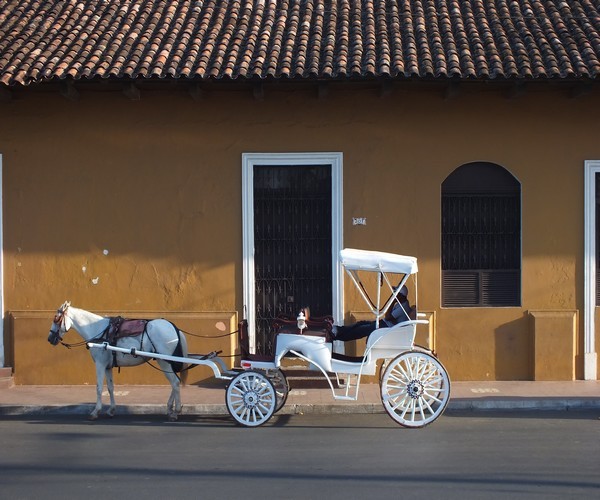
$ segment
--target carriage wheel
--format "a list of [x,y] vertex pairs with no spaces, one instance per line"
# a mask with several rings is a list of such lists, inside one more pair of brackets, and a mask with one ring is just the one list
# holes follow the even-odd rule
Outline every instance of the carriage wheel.
[[273,385],[276,392],[277,399],[275,408],[274,413],[278,413],[285,404],[287,400],[290,388],[286,377],[283,371],[279,369],[267,371],[267,375],[269,379]]
[[380,386],[382,385],[383,377],[386,369],[388,365],[388,359],[383,359],[383,360],[380,367],[379,378],[379,382]]
[[439,417],[445,409],[448,403],[450,395],[450,380],[444,367],[437,359],[427,353],[415,351],[410,351],[402,354],[393,359],[388,365],[381,380],[381,397],[384,408],[391,417],[402,426],[415,428],[424,427]]
[[250,427],[260,426],[270,419],[274,413],[277,401],[277,396],[274,387],[266,375],[256,371],[244,371],[238,375],[231,381],[226,390],[226,406],[231,416],[240,424]]

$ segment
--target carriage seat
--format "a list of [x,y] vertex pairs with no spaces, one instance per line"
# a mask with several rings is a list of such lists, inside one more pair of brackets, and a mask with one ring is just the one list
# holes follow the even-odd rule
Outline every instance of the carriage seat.
[[[282,315],[273,320],[273,329],[275,337],[274,342],[276,346],[276,336],[280,333],[285,333],[299,335],[306,335],[324,337],[327,342],[332,342],[332,337],[331,333],[333,324],[333,319],[330,315],[320,318],[312,318],[306,321],[307,327],[301,333],[297,326],[297,319]],[[267,354],[254,354],[250,353],[248,332],[248,322],[244,319],[238,324],[238,336],[241,358],[245,360],[261,362],[272,362],[275,356]]]
[[273,330],[277,333],[275,334],[283,333],[299,335],[308,335],[312,336],[325,337],[327,342],[332,342],[332,337],[333,317],[329,316],[319,317],[312,317],[306,320],[307,329],[300,330],[297,325],[297,319],[284,315],[279,315],[273,322]]

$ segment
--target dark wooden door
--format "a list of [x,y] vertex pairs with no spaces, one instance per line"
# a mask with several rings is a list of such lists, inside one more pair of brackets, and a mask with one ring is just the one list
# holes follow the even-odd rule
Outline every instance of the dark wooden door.
[[280,315],[296,316],[302,307],[309,305],[312,317],[332,314],[332,246],[331,169],[329,165],[312,165],[308,166],[254,166],[254,250],[256,315],[256,353],[272,354],[272,320]]

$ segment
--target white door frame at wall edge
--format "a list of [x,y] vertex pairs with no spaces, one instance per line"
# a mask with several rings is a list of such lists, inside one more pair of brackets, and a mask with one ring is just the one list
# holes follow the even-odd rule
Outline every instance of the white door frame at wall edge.
[[585,164],[584,183],[584,262],[584,380],[597,380],[597,353],[595,347],[595,323],[596,301],[596,268],[598,264],[596,260],[596,184],[595,180],[596,174],[600,172],[600,160],[586,160]]
[[2,166],[2,154],[0,154],[0,367],[5,367],[4,337],[4,295],[3,266],[4,262],[3,255],[3,193],[2,179],[3,175]]
[[243,315],[248,321],[248,335],[251,352],[255,352],[255,315],[256,311],[255,296],[254,235],[254,201],[253,180],[254,166],[289,166],[330,165],[331,169],[332,193],[331,219],[332,235],[332,312],[336,323],[343,318],[343,271],[338,258],[342,246],[343,236],[342,204],[343,192],[343,154],[339,152],[311,153],[243,153],[242,158],[242,174],[243,184],[242,188],[243,204],[243,298],[244,308]]

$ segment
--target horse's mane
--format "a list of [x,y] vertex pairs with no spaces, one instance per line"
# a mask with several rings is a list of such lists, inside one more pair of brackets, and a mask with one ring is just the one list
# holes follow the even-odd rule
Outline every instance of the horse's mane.
[[83,326],[91,325],[99,322],[103,320],[109,322],[108,318],[86,310],[70,306],[69,309],[72,320],[76,316],[79,323]]
[[90,317],[88,318],[101,319],[105,317],[96,313],[79,308],[72,306],[71,305],[69,309],[74,310],[85,316]]

